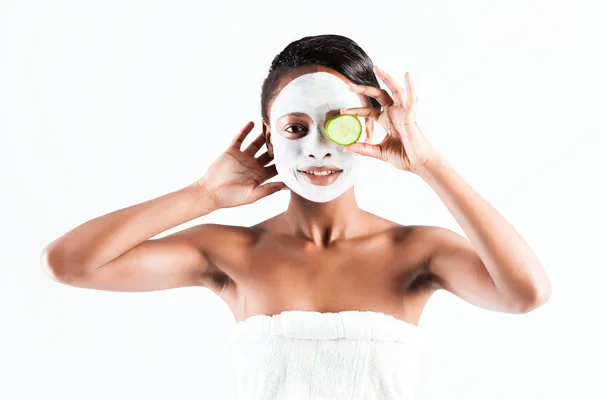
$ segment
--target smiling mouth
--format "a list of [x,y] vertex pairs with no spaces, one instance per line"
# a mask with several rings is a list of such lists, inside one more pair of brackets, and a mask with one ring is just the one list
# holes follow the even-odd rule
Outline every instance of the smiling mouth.
[[337,180],[343,171],[344,170],[334,167],[312,167],[298,171],[302,177],[310,183],[314,185],[321,186],[326,186],[330,185]]

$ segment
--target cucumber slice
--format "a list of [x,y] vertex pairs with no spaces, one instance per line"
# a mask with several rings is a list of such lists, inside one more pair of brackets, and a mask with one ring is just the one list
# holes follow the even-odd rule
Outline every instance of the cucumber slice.
[[329,138],[336,143],[343,146],[355,143],[359,140],[362,132],[362,125],[359,119],[353,115],[345,114],[333,118],[328,121],[325,127],[325,130]]

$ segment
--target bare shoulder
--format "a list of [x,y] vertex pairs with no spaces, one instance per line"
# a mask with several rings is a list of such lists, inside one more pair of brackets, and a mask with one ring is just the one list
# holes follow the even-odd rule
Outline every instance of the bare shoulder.
[[431,255],[443,248],[461,246],[468,242],[468,239],[462,235],[450,229],[438,226],[428,225],[416,225],[412,227],[414,242]]
[[439,226],[421,225],[407,225],[405,226],[399,226],[391,230],[391,235],[397,257],[408,260],[410,277],[407,281],[406,293],[411,294],[430,294],[434,291],[444,287],[444,279],[431,268],[431,261],[440,248],[454,241],[464,239],[458,234],[448,229]]
[[199,243],[220,243],[225,246],[230,245],[234,246],[242,244],[252,240],[256,233],[256,229],[241,226],[221,224],[206,223],[194,226],[188,230],[189,237]]
[[245,264],[252,249],[259,240],[263,233],[261,228],[209,223],[195,226],[187,230],[188,239],[198,250],[202,252],[209,265],[205,271],[202,279],[210,289],[217,293],[235,289],[240,273],[244,270]]
[[189,229],[187,234],[189,239],[209,260],[216,267],[227,263],[223,262],[234,258],[239,258],[255,244],[263,234],[262,230],[256,227],[247,227],[234,225],[218,224],[201,224]]
[[403,243],[408,243],[413,247],[421,249],[427,252],[433,252],[437,246],[438,246],[449,241],[465,239],[461,235],[449,229],[443,227],[430,225],[407,225],[405,226],[398,226],[392,230],[393,237],[398,244]]

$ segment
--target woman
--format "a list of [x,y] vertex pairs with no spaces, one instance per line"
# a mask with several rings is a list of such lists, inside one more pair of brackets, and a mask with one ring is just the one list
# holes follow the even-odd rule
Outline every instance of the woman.
[[[442,288],[479,307],[509,313],[526,313],[544,304],[550,296],[550,283],[537,257],[511,225],[465,182],[425,137],[414,120],[417,96],[408,72],[405,76],[406,90],[388,74],[375,67],[362,49],[350,39],[335,34],[302,38],[288,45],[273,61],[262,90],[262,132],[245,150],[240,145],[254,127],[247,123],[200,180],[178,191],[87,221],[45,247],[41,261],[50,277],[67,285],[113,291],[148,291],[187,286],[204,286],[220,296],[230,308],[237,322],[232,338],[237,367],[240,398],[410,399],[417,383],[419,337],[417,325],[425,305],[435,291]],[[420,177],[436,192],[469,238],[440,227],[399,225],[358,208],[353,189],[358,159],[362,156],[374,157]],[[157,234],[218,209],[251,203],[282,189],[291,189],[288,210],[252,227],[201,224],[159,239],[150,239]],[[324,130],[327,121],[344,113],[361,117],[367,141],[343,147],[329,140]],[[388,134],[379,145],[370,143],[375,123],[381,124]],[[388,86],[389,92],[379,87],[376,75]],[[263,183],[279,174],[283,182]]]

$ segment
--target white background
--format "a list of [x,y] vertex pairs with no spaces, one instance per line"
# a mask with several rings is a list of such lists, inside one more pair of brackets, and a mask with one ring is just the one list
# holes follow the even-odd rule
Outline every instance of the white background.
[[[599,218],[599,99],[598,22],[592,1],[331,1],[220,1],[203,4],[198,1],[1,1],[0,6],[0,143],[2,264],[0,268],[0,399],[235,399],[234,370],[227,339],[236,321],[225,304],[206,288],[186,288],[147,293],[116,293],[72,288],[52,281],[40,270],[39,257],[44,246],[70,229],[97,216],[174,191],[198,179],[247,120],[260,121],[260,87],[273,57],[291,41],[308,35],[335,33],[352,37],[386,71],[401,81],[406,70],[412,72],[419,99],[416,119],[430,141],[472,185],[516,227],[543,262],[553,285],[553,297],[544,307],[525,315],[510,315],[478,309],[441,290],[433,296],[420,321],[429,343],[424,355],[418,399],[599,399],[597,306]],[[423,180],[375,160],[364,159],[355,190],[360,207],[403,224],[439,225],[463,233],[442,202]],[[252,225],[286,209],[289,193],[283,191],[251,205],[219,211],[172,229],[167,234],[201,222]]]

